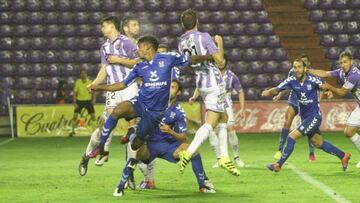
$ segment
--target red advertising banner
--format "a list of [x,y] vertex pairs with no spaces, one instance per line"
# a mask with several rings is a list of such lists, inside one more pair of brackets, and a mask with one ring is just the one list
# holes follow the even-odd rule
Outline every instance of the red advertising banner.
[[[239,103],[234,103],[233,108],[235,120],[235,130],[239,133],[278,132],[283,126],[285,119],[285,114],[288,107],[287,102],[280,102],[276,103],[272,102],[246,102],[246,116],[243,118],[240,117],[239,112]],[[322,114],[322,118],[321,131],[343,131],[347,120],[352,111],[356,108],[357,104],[355,102],[343,101],[330,101],[328,102],[321,102],[320,105]],[[296,116],[292,124],[292,128],[295,128],[300,122],[299,116]],[[204,116],[205,107],[202,107],[202,115]]]

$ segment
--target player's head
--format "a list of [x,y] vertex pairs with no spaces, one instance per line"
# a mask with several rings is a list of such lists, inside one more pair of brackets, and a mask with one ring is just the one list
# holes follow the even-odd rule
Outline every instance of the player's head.
[[159,44],[157,51],[160,53],[168,52],[168,46],[165,44]]
[[139,26],[139,22],[136,18],[132,16],[128,16],[123,18],[121,24],[121,32],[125,35],[129,37],[133,37],[136,38],[139,34],[140,27]]
[[199,24],[198,20],[198,16],[196,12],[197,11],[191,10],[193,9],[189,9],[183,12],[182,11],[181,18],[181,22],[183,27],[186,31],[191,30],[198,27]]
[[349,51],[345,51],[340,54],[339,59],[340,65],[344,72],[348,72],[350,69],[352,65],[352,59],[353,59],[352,55]]
[[87,71],[85,70],[81,70],[80,73],[80,78],[84,80],[88,79],[87,78]]
[[100,21],[101,25],[101,30],[105,38],[106,37],[110,37],[108,36],[115,32],[119,32],[120,30],[120,19],[115,16],[108,16],[106,17],[105,17]]
[[181,85],[180,81],[174,79],[174,81],[173,79],[171,83],[170,94],[170,98],[171,100],[174,99],[180,95],[182,89],[182,85]]
[[306,70],[305,71],[306,66],[305,62],[300,58],[298,58],[294,60],[293,64],[293,68],[296,75],[296,78],[300,80],[305,76]]
[[158,40],[153,36],[149,35],[147,35],[139,38],[137,43],[138,47],[138,53],[140,58],[150,60],[151,56],[153,56],[157,50],[159,46]]
[[310,59],[309,61],[309,56],[305,54],[301,54],[300,58],[305,62],[307,68],[310,68],[311,64]]
[[228,64],[228,59],[226,55],[224,55],[224,59],[225,61],[224,66],[219,66],[219,68],[221,71],[225,69],[226,69],[226,68]]

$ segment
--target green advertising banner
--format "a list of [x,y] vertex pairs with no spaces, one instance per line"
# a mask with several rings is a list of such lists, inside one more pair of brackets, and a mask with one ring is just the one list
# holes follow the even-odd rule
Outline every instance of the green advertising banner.
[[[70,105],[18,105],[16,109],[17,133],[18,137],[35,137],[68,136],[71,130],[74,106]],[[200,125],[201,121],[200,104],[196,104],[190,105],[186,103],[181,103],[187,115],[189,133],[194,133]],[[75,136],[90,136],[93,130],[97,128],[97,121],[95,122],[91,121],[90,116],[84,108],[79,117],[82,120],[81,125],[77,124]],[[118,124],[114,132],[114,135],[124,135],[127,130],[127,122],[122,119]],[[95,105],[95,113],[98,121],[100,118],[104,109],[104,105]]]

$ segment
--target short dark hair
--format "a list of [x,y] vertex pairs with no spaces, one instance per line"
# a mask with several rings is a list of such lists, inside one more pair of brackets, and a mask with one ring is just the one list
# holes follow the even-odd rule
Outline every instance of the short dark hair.
[[159,46],[159,42],[158,42],[157,38],[151,35],[146,35],[144,36],[143,36],[139,38],[137,43],[139,44],[143,43],[147,43],[151,44],[154,49],[157,50]]
[[194,28],[195,27],[198,20],[198,16],[196,12],[197,11],[195,11],[191,9],[188,9],[182,13],[181,16],[181,21],[182,25],[185,29],[186,30],[190,30]]
[[300,58],[308,58],[309,60],[309,56],[307,54],[303,53],[300,55]]
[[100,22],[101,22],[102,25],[104,22],[111,23],[114,25],[116,30],[119,31],[120,31],[120,21],[118,17],[114,16],[107,16],[103,18],[102,18]]
[[129,22],[132,21],[138,21],[138,19],[136,17],[132,16],[128,16],[124,17],[121,21],[121,30],[122,34],[125,34],[124,27],[127,26],[128,26]]
[[297,58],[293,61],[296,62],[301,62],[305,68],[306,67],[307,67],[305,62],[300,58]]
[[174,79],[171,81],[177,83],[178,87],[178,92],[181,92],[183,88],[181,82],[179,81],[180,80]]
[[353,58],[353,57],[351,53],[352,52],[347,51],[343,51],[343,53],[342,51],[339,57],[340,59],[344,57],[346,57],[350,59],[351,61]]
[[165,44],[159,44],[158,48],[165,48],[167,50],[170,48]]

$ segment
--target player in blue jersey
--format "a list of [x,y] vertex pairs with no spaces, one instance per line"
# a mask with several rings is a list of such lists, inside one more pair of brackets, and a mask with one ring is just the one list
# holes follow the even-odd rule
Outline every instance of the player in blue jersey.
[[294,130],[290,133],[287,139],[287,144],[283,151],[280,159],[274,164],[268,164],[267,168],[272,171],[279,172],[282,166],[290,156],[294,149],[295,144],[297,140],[304,136],[310,137],[312,142],[315,147],[319,148],[328,153],[336,156],[342,161],[342,167],[344,171],[347,169],[348,163],[351,156],[349,152],[344,152],[334,146],[329,142],[323,139],[319,130],[322,119],[318,101],[318,91],[324,83],[318,78],[306,73],[306,63],[299,58],[294,61],[293,68],[296,76],[290,76],[283,82],[276,87],[263,91],[261,96],[266,96],[275,95],[286,89],[291,89],[298,99],[299,107],[299,112],[301,119],[301,124]]
[[[156,128],[153,134],[139,150],[137,154],[137,159],[147,163],[151,162],[158,157],[173,163],[177,163],[179,160],[179,152],[187,148],[190,145],[187,143],[188,139],[186,135],[187,131],[185,112],[176,100],[177,96],[180,95],[181,89],[181,83],[174,79],[171,84],[170,95],[170,107],[165,112],[161,121],[160,126]],[[213,184],[209,181],[203,168],[200,154],[195,154],[191,159],[192,167],[198,183],[200,192],[207,193],[215,193]],[[124,188],[128,178],[132,172],[131,168],[125,167],[119,183],[113,195],[119,197],[124,195]]]

